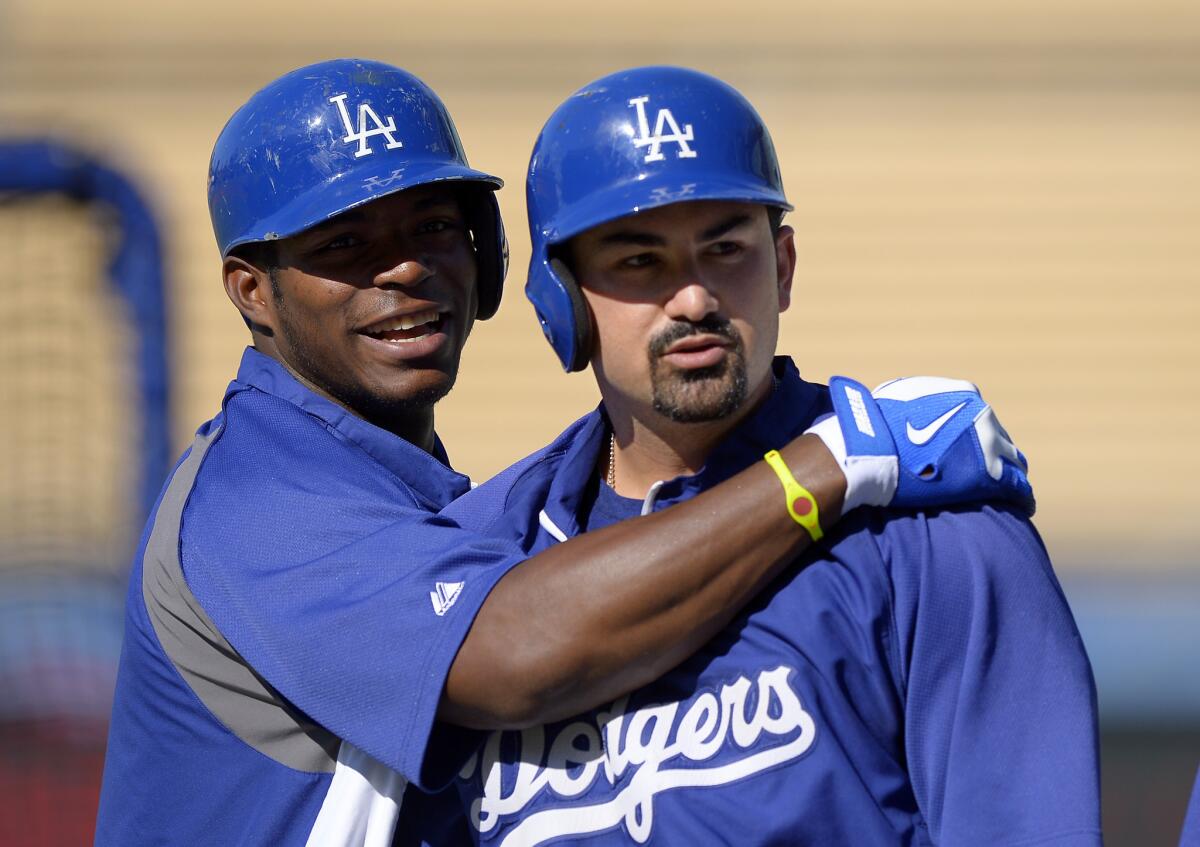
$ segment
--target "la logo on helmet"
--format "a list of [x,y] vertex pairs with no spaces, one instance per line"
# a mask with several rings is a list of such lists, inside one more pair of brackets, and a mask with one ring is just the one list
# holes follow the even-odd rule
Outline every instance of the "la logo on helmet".
[[[694,140],[692,124],[685,124],[682,130],[668,108],[658,109],[653,135],[651,136],[646,108],[650,96],[641,96],[627,101],[636,109],[640,136],[632,139],[636,148],[650,147],[643,162],[661,161],[665,158],[660,149],[664,143],[673,142],[678,145],[677,158],[695,158],[698,154],[689,147],[688,142]],[[663,132],[668,128],[672,131],[669,135]]]
[[[358,126],[356,132],[345,103],[349,94],[343,93],[330,98],[329,102],[336,103],[347,134],[343,141],[348,143],[357,141],[359,146],[355,154],[356,158],[371,154],[373,150],[368,146],[368,140],[374,135],[382,135],[387,139],[386,149],[394,149],[403,147],[402,142],[396,139],[393,135],[397,128],[393,116],[388,116],[386,122],[382,121],[368,103],[361,103],[358,108]],[[368,129],[367,120],[373,121],[374,127]]]

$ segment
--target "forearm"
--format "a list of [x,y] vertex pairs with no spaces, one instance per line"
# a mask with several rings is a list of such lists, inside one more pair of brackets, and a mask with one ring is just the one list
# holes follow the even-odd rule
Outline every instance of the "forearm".
[[[451,669],[438,713],[443,720],[476,728],[512,728],[566,717],[609,701],[655,679],[687,658],[719,630],[812,541],[788,513],[779,478],[761,461],[725,483],[670,509],[570,539],[528,560],[501,579],[481,609]],[[841,513],[845,479],[828,450],[814,436],[802,436],[780,451],[795,477],[815,495],[824,527],[829,527]]]

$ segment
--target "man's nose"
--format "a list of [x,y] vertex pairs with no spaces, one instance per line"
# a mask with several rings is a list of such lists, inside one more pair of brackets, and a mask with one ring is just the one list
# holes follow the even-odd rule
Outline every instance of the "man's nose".
[[697,323],[706,317],[719,311],[720,304],[713,292],[697,277],[693,275],[690,281],[678,287],[666,305],[666,311],[669,317],[678,320],[685,320]]
[[396,286],[410,287],[418,284],[433,275],[428,262],[420,258],[410,258],[398,260],[376,273],[372,280],[373,284],[379,287]]

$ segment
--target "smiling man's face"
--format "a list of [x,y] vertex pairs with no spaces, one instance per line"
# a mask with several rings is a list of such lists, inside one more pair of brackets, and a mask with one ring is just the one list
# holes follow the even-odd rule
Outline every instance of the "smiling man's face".
[[264,325],[270,329],[277,357],[306,384],[370,421],[429,407],[446,394],[455,383],[461,352],[473,324],[477,308],[475,256],[459,199],[449,187],[426,186],[403,191],[359,207],[274,245],[277,269],[272,276]]
[[634,414],[652,412],[676,422],[701,422],[725,418],[765,394],[778,335],[779,313],[788,307],[795,259],[791,228],[783,227],[773,234],[765,206],[727,201],[697,201],[660,207],[595,227],[570,240],[568,252],[573,270],[595,319],[598,342],[591,362],[607,405],[626,404]]

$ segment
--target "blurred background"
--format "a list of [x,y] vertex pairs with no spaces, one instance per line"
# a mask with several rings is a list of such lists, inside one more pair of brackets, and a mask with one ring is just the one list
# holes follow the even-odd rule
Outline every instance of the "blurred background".
[[476,328],[455,393],[439,408],[439,429],[458,468],[481,480],[545,442],[598,400],[589,375],[562,375],[520,291],[528,258],[522,177],[534,136],[553,108],[575,88],[623,65],[686,64],[724,77],[750,97],[771,127],[784,171],[799,251],[798,288],[780,343],[810,380],[845,372],[870,384],[895,375],[931,372],[976,380],[1030,458],[1040,506],[1037,517],[1094,662],[1103,724],[1104,824],[1109,845],[1175,845],[1200,751],[1200,376],[1200,6],[1192,0],[980,0],[734,3],[624,0],[546,8],[533,0],[460,3],[437,11],[372,0],[316,11],[291,3],[0,0],[0,352],[0,845],[90,844],[129,562],[151,494],[195,427],[214,413],[248,335],[222,291],[205,198],[207,158],[225,119],[259,86],[297,66],[341,55],[395,62],[426,79],[450,107],[473,164],[508,180],[499,198],[513,241],[509,294],[497,318]]

